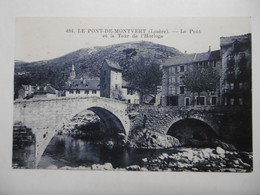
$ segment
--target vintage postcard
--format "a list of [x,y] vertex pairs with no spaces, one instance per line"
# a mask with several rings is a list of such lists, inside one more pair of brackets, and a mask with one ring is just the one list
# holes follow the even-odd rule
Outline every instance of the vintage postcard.
[[251,21],[250,17],[180,18],[49,18],[17,17],[15,27],[15,59],[13,105],[13,155],[12,168],[76,170],[143,171],[153,171],[232,172],[253,172],[252,137],[252,77]]

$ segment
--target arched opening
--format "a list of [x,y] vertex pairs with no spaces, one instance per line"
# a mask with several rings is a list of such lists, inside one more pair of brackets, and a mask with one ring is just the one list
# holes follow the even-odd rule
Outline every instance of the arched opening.
[[104,141],[108,141],[111,140],[117,144],[121,144],[126,138],[126,132],[122,123],[118,117],[116,116],[111,112],[103,108],[99,107],[92,107],[87,110],[90,110],[94,112],[94,113],[98,115],[101,121],[100,129],[103,134],[103,137]]
[[91,107],[84,110],[73,116],[70,120],[65,123],[61,129],[58,134],[68,135],[74,138],[78,138],[95,143],[104,143],[110,145],[123,145],[126,141],[126,132],[122,123],[118,117],[111,112],[103,108],[99,107]]
[[[46,168],[52,165],[54,161],[57,167],[70,166],[78,166],[82,165],[89,166],[96,163],[104,163],[108,162],[107,159],[111,159],[110,154],[112,152],[114,157],[117,153],[114,151],[118,151],[124,154],[121,150],[125,147],[115,147],[118,146],[123,146],[126,142],[126,132],[122,123],[116,115],[109,111],[103,108],[99,107],[90,107],[90,108],[83,110],[77,114],[72,117],[70,121],[63,125],[63,132],[59,131],[58,135],[54,136],[47,146],[39,163],[38,167]],[[92,118],[94,113],[100,119],[96,121],[98,123],[88,123],[89,119]],[[68,129],[64,131],[67,125],[71,125]],[[69,134],[65,132],[68,130],[69,128]],[[99,126],[95,125],[100,122]],[[87,117],[83,116],[85,115],[90,115]],[[91,135],[91,139],[87,138]]]
[[212,142],[217,136],[213,129],[207,124],[204,122],[200,120],[196,119],[184,119],[172,124],[167,133],[167,134],[172,136],[178,138],[180,142],[183,146],[202,147],[207,147],[212,146]]

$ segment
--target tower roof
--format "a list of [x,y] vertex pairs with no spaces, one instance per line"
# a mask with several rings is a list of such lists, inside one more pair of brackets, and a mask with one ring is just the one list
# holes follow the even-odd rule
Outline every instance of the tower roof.
[[113,69],[117,70],[122,71],[122,70],[119,64],[106,59],[105,61],[108,66]]

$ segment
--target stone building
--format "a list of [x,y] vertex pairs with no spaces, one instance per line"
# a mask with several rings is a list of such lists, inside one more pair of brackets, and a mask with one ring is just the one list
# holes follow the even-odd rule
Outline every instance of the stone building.
[[29,85],[22,85],[20,89],[18,91],[18,99],[30,98],[33,97],[34,89],[35,91],[35,86]]
[[105,60],[101,67],[100,75],[101,91],[101,97],[103,97],[117,99],[121,100],[122,98],[122,70],[118,63],[115,63],[108,60]]
[[129,87],[129,83],[127,81],[123,80],[122,81],[122,100],[124,100],[128,103],[135,104],[139,104],[140,95],[138,91],[134,90],[130,85]]
[[[189,54],[185,54],[168,59],[163,65],[162,94],[162,106],[187,106],[191,104],[200,105],[251,105],[252,98],[251,85],[251,34],[246,34],[237,36],[223,37],[220,38],[220,50],[204,52],[205,53]],[[200,92],[200,98],[198,98],[198,93],[192,93],[186,89],[184,84],[181,82],[186,71],[193,71],[194,67],[199,67],[206,68],[210,66],[219,72],[219,76],[220,80],[214,91]]]
[[122,70],[118,63],[113,62],[109,60],[105,60],[101,68],[100,75],[100,88],[101,92],[100,93],[101,97],[111,98],[120,100],[125,101],[128,103],[137,104],[139,104],[139,100],[140,96],[138,92],[129,86],[127,82],[123,80],[122,75]]
[[225,105],[251,105],[251,34],[247,34],[243,35],[227,37],[220,37],[220,43],[222,59],[221,86],[221,103]]
[[210,51],[202,53],[186,54],[180,56],[176,56],[167,60],[163,65],[162,91],[162,106],[188,106],[192,104],[203,105],[215,105],[219,103],[220,99],[220,88],[218,84],[214,91],[201,92],[198,99],[198,93],[192,93],[188,91],[183,83],[184,75],[186,71],[192,71],[195,67],[206,68],[210,67],[210,66],[220,74],[221,66],[220,50],[212,51],[208,50]]

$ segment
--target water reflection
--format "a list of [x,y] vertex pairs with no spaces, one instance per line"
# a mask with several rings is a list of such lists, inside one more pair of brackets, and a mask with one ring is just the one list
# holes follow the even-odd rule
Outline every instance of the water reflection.
[[161,150],[157,150],[135,149],[119,147],[109,148],[104,145],[93,144],[87,141],[82,140],[73,138],[68,136],[57,135],[53,138],[48,146],[45,151],[37,168],[46,168],[52,165],[54,165],[59,168],[65,166],[75,167],[82,166],[90,166],[93,164],[103,164],[109,162],[113,165],[114,168],[124,168],[129,165],[135,164],[140,166],[142,163],[142,158],[149,157],[155,157],[165,151]]

